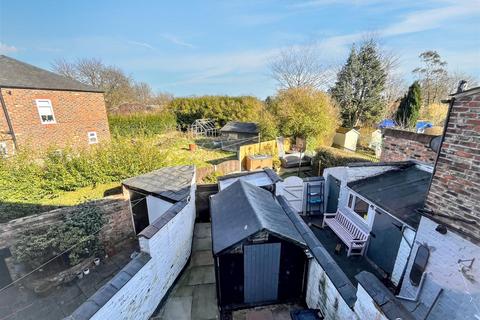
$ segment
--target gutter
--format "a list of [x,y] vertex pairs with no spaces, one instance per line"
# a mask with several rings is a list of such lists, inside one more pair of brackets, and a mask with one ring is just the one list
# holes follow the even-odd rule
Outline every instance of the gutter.
[[8,110],[6,106],[6,104],[3,98],[2,89],[1,87],[0,90],[0,103],[4,112],[8,127],[9,127],[9,133],[12,137],[13,142],[15,150],[19,149],[18,148],[15,132],[14,134],[13,126],[9,115]]

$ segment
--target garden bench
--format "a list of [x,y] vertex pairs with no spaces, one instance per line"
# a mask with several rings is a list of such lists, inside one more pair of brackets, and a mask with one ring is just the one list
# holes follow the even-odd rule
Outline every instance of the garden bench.
[[[325,213],[322,225],[322,229],[327,224],[332,230],[344,243],[348,247],[347,256],[354,255],[363,255],[368,238],[369,237],[368,233],[362,230],[344,214],[339,210],[335,213]],[[355,252],[352,250],[356,250]]]

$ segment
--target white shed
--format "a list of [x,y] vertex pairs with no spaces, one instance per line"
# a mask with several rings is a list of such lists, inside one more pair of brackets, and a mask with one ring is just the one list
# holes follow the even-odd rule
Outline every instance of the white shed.
[[336,131],[333,142],[334,146],[342,148],[348,150],[352,151],[356,151],[357,142],[359,138],[360,134],[360,132],[352,128],[353,129],[341,127]]

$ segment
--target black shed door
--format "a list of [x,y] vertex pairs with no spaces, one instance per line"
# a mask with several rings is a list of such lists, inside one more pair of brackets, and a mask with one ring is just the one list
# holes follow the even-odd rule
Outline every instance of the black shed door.
[[280,261],[281,243],[265,243],[267,244],[249,245],[244,246],[244,293],[245,303],[258,303],[278,300],[278,285]]
[[398,221],[386,213],[376,210],[373,224],[370,239],[367,255],[374,263],[389,275],[392,273],[402,237],[402,224]]

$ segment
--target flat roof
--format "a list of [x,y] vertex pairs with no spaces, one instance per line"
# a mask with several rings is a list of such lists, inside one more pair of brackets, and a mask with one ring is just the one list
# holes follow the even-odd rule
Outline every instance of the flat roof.
[[282,180],[271,168],[266,168],[256,171],[251,171],[235,173],[223,176],[218,178],[219,190],[223,190],[238,180],[243,180],[257,186],[266,186],[274,184]]
[[379,174],[363,179],[347,183],[348,187],[376,205],[380,208],[404,222],[412,227],[417,228],[421,217],[415,210],[423,208],[428,191],[429,186],[432,175],[430,172],[423,170],[413,163],[410,163]]
[[167,167],[156,170],[149,173],[127,179],[122,182],[123,185],[135,191],[142,192],[157,196],[172,202],[177,202],[185,199],[189,196],[191,185],[195,172],[195,167],[192,165],[181,166]]

